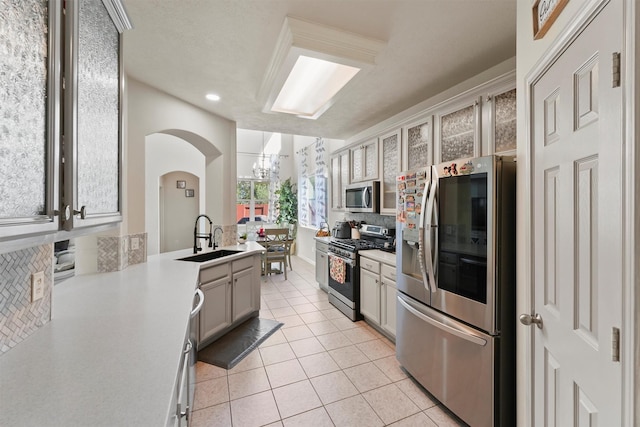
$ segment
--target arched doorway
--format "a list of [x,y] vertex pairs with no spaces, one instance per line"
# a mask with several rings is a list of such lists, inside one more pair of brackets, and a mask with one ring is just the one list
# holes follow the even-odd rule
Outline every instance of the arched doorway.
[[193,224],[200,211],[199,202],[199,178],[191,173],[180,171],[165,174],[159,178],[159,236],[160,252],[168,252],[188,248],[193,245]]

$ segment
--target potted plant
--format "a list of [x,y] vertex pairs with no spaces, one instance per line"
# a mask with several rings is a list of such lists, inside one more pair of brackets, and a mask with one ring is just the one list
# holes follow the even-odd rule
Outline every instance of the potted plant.
[[291,182],[291,178],[287,178],[274,193],[278,196],[276,206],[278,210],[276,221],[280,226],[289,226],[291,238],[295,240],[297,229],[297,223],[298,203],[296,186]]

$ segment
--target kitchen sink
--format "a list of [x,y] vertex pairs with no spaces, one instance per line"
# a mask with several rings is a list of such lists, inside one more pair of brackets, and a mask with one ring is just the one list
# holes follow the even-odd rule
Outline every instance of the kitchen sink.
[[239,253],[244,251],[231,250],[227,250],[223,249],[224,250],[220,250],[198,254],[178,259],[179,260],[184,261],[199,262],[203,262],[221,258]]

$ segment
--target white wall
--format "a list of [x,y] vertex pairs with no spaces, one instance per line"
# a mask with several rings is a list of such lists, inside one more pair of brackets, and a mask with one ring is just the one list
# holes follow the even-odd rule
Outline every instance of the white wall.
[[[145,203],[145,226],[148,234],[147,251],[149,256],[163,251],[160,247],[160,229],[159,188],[161,184],[161,178],[166,174],[176,171],[186,172],[194,178],[189,179],[185,177],[176,179],[187,179],[187,188],[193,188],[197,183],[196,192],[196,198],[188,200],[192,202],[196,201],[197,210],[191,216],[191,222],[189,222],[190,233],[192,234],[192,224],[199,212],[199,206],[205,206],[205,186],[206,170],[205,157],[197,148],[180,138],[171,135],[155,133],[145,137],[145,191],[144,195]],[[173,185],[166,184],[165,191],[174,190],[178,191],[174,180]],[[166,221],[170,218],[165,217],[165,224],[174,224],[178,230],[185,225]],[[179,190],[180,194],[184,197],[184,190]],[[176,239],[172,236],[166,243]],[[167,247],[175,247],[176,242]],[[169,199],[165,199],[165,207]],[[191,247],[188,245],[181,248]]]
[[124,176],[124,224],[125,234],[147,232],[145,210],[145,142],[147,136],[156,133],[164,133],[171,134],[189,142],[205,155],[206,163],[204,184],[206,205],[201,211],[210,215],[216,223],[224,225],[235,224],[236,150],[236,123],[210,113],[128,77],[127,82],[127,133],[126,166]]
[[[160,178],[160,189],[162,203],[160,207],[162,211],[160,228],[161,238],[161,252],[169,252],[193,247],[193,237],[195,220],[198,216],[200,203],[199,202],[200,191],[199,186],[200,181],[197,176],[182,171],[168,173]],[[186,182],[186,189],[194,189],[194,197],[186,197],[185,189],[178,189],[176,183],[178,179]]]

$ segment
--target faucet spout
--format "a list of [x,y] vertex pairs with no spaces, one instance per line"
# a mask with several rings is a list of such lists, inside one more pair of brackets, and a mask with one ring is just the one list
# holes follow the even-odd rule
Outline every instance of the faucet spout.
[[[199,243],[199,239],[204,239],[208,240],[208,247],[212,247],[212,229],[213,223],[211,219],[207,215],[201,214],[196,218],[194,228],[194,241],[193,252],[194,254],[202,250],[202,249]],[[198,233],[198,224],[199,220],[204,217],[209,223],[209,234]]]
[[216,238],[216,233],[219,229],[221,236],[223,233],[223,231],[221,227],[217,225],[213,231],[213,247],[214,251],[219,245],[218,246],[215,236]]

